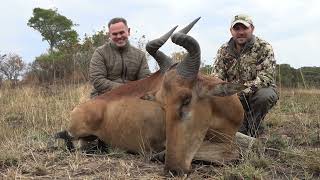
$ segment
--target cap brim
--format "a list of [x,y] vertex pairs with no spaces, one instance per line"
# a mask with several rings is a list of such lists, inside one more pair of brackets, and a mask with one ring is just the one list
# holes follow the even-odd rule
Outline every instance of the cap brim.
[[237,20],[233,22],[231,26],[231,27],[235,27],[233,26],[238,23],[245,25],[247,27],[249,27],[251,24],[243,20]]

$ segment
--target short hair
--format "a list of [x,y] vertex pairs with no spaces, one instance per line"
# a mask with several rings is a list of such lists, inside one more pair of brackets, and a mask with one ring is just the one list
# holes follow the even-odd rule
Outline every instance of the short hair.
[[125,24],[127,27],[127,23],[126,19],[125,19],[121,17],[117,17],[112,19],[108,22],[108,28],[110,28],[111,24],[115,24],[121,22]]

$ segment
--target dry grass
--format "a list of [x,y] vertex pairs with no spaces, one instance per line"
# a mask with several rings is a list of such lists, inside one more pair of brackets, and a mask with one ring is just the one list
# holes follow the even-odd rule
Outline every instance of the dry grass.
[[[109,154],[88,155],[78,152],[70,154],[63,147],[61,142],[48,146],[52,134],[66,127],[70,112],[73,107],[88,98],[90,87],[86,85],[79,86],[64,86],[44,88],[36,87],[25,87],[21,89],[0,89],[0,177],[7,179],[114,179],[162,179],[173,178],[163,173],[163,164],[149,161],[147,157],[136,155],[129,155],[116,150]],[[246,155],[244,160],[236,164],[217,166],[201,164],[193,164],[193,172],[188,178],[193,179],[312,179],[317,178],[320,174],[320,90],[302,90],[288,89],[281,92],[280,103],[267,115],[265,123],[266,131],[259,143],[255,144],[254,149]]]

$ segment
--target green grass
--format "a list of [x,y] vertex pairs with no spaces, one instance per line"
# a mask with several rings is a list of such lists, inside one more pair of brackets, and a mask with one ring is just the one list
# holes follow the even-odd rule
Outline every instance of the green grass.
[[[49,179],[57,178],[62,179],[157,179],[171,178],[163,174],[163,164],[151,162],[141,155],[130,155],[117,150],[107,154],[87,155],[79,152],[71,153],[66,151],[62,142],[55,142],[53,147],[48,143],[52,141],[52,134],[66,127],[70,112],[77,104],[89,98],[90,86],[86,85],[74,86],[30,87],[25,87],[18,89],[0,89],[0,177],[8,179],[22,178]],[[264,122],[266,130],[264,135],[242,161],[235,164],[220,166],[193,164],[193,173],[188,176],[192,179],[309,179],[316,179],[320,174],[320,91],[314,90],[285,89],[281,91],[280,101],[267,116]]]

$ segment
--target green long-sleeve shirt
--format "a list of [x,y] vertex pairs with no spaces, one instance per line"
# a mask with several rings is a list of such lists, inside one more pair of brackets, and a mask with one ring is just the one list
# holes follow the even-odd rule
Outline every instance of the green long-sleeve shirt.
[[94,53],[91,59],[89,69],[89,79],[92,84],[94,88],[91,94],[94,96],[110,90],[115,88],[128,81],[132,81],[141,79],[151,74],[147,62],[146,57],[144,52],[132,46],[128,43],[124,48],[118,48],[115,44],[111,42],[107,42],[107,43],[97,48]]

